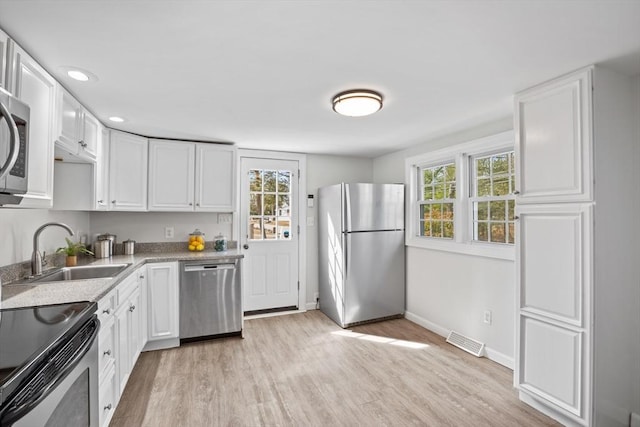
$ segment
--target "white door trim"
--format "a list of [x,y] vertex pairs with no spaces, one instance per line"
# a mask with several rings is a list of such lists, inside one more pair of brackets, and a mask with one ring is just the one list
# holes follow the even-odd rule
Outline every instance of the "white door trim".
[[[237,164],[236,170],[241,174],[241,162],[242,158],[259,158],[272,159],[293,160],[298,161],[299,168],[298,205],[299,218],[298,222],[300,230],[299,236],[298,255],[298,278],[300,285],[298,296],[298,311],[303,312],[307,311],[306,296],[307,287],[306,272],[306,196],[307,189],[306,184],[306,155],[298,153],[282,152],[258,150],[238,149]],[[234,216],[234,229],[235,239],[238,243],[240,250],[243,243],[241,235],[240,213],[241,193],[241,177],[238,175],[237,184],[237,194],[238,194]]]

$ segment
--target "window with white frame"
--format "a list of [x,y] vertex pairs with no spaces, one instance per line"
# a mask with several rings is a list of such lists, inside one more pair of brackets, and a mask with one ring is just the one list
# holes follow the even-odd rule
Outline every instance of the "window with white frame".
[[419,227],[421,236],[449,239],[453,239],[454,235],[454,207],[456,196],[456,165],[452,160],[451,162],[427,167],[421,167],[419,175],[420,201],[420,210]]
[[474,241],[482,242],[514,244],[515,238],[515,173],[514,150],[487,155],[480,155],[471,157],[471,175],[472,179],[471,192],[472,220],[473,229],[472,236]]
[[417,247],[513,260],[515,256],[514,244],[515,238],[515,168],[513,132],[503,133],[411,157],[406,159],[406,179],[409,204],[408,208],[406,245]]

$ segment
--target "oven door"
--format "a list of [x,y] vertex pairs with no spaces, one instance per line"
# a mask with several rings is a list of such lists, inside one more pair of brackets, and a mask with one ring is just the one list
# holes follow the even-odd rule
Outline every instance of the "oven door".
[[[58,372],[52,374],[54,378],[48,378],[52,373],[47,367],[54,364],[49,362],[42,370],[41,378],[32,378],[24,389],[33,388],[42,385],[41,390],[30,393],[27,397],[20,396],[20,391],[7,403],[12,407],[1,415],[0,426],[44,426],[49,427],[66,426],[83,426],[98,427],[99,422],[98,403],[98,343],[97,336],[99,328],[99,321],[94,317],[72,338],[79,341],[77,348],[71,350],[65,346],[58,354],[64,357],[63,353],[70,354],[70,358],[63,363]],[[84,335],[78,338],[84,331]]]

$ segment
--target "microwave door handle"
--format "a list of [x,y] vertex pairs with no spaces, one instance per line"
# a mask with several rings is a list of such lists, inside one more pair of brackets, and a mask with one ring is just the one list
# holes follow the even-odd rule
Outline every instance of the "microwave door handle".
[[5,163],[0,169],[0,179],[5,177],[13,167],[18,158],[20,141],[17,126],[10,113],[2,102],[0,102],[0,116],[5,116],[9,129],[10,135],[9,154]]

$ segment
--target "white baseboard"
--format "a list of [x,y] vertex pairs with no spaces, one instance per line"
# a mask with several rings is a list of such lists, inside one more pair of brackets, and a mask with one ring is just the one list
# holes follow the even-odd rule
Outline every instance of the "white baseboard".
[[306,303],[306,310],[316,310],[317,308],[317,304],[314,302],[308,303],[310,302]]
[[[452,331],[440,325],[430,321],[413,313],[406,311],[405,314],[405,318],[441,336],[446,338]],[[508,368],[513,370],[515,365],[514,363],[514,359],[485,345],[485,355],[488,359]]]

